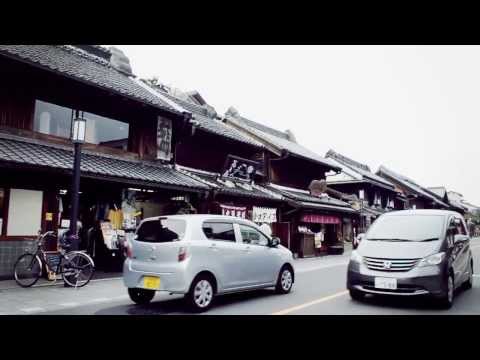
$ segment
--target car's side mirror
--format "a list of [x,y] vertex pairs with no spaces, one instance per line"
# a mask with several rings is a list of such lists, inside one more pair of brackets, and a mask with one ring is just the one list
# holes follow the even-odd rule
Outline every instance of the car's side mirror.
[[280,243],[280,239],[277,237],[273,237],[270,242],[270,246],[273,247],[277,247]]
[[454,237],[454,243],[459,243],[464,242],[468,240],[468,236],[466,235],[460,234],[456,234]]
[[353,249],[356,249],[359,245],[361,241],[365,238],[365,234],[364,233],[360,233],[354,240],[352,245]]

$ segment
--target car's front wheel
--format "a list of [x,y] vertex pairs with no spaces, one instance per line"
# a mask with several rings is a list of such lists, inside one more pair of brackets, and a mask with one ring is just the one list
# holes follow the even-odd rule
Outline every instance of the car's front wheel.
[[439,299],[439,305],[443,308],[448,309],[452,307],[454,299],[454,279],[452,274],[451,273],[448,277],[446,285],[446,291],[444,295]]
[[282,294],[286,294],[290,292],[292,288],[293,284],[293,279],[294,275],[292,269],[288,266],[284,266],[280,272],[277,281],[276,287],[275,289],[277,293]]
[[143,289],[139,288],[128,288],[128,293],[131,300],[137,304],[141,305],[148,304],[153,298],[155,294],[154,290]]

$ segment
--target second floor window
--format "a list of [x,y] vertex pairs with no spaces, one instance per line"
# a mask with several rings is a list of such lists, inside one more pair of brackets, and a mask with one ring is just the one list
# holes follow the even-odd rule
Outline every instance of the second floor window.
[[[87,119],[86,142],[94,144],[127,150],[129,131],[129,124],[127,123],[91,113],[83,112],[83,116]],[[35,102],[34,131],[50,135],[66,138],[70,138],[71,124],[74,111],[69,108],[38,100]]]

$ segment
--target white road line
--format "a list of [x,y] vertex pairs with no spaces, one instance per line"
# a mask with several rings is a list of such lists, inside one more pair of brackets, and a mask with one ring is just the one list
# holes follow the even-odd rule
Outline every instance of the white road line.
[[310,306],[325,302],[345,295],[349,293],[348,292],[347,290],[330,295],[330,296],[323,297],[316,300],[292,307],[270,314],[273,315],[285,315],[290,313],[296,311],[303,309]]
[[97,299],[93,299],[89,301],[87,302],[89,303],[98,303],[107,302],[111,300],[112,299],[106,298],[95,298]]

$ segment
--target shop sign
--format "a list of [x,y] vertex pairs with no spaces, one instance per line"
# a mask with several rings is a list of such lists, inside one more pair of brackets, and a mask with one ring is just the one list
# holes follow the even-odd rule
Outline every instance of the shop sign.
[[246,159],[231,155],[228,155],[223,171],[223,177],[230,178],[234,178],[243,180],[248,181],[253,181],[253,178],[259,166],[258,162]]
[[277,215],[276,217],[277,209],[275,208],[255,207],[254,205],[252,215],[252,221],[256,223],[269,223],[269,224],[277,221]]
[[224,205],[220,205],[220,206],[222,210],[222,215],[228,216],[232,216],[242,218],[246,218],[246,207],[237,207]]
[[308,214],[304,214],[301,219],[302,222],[310,223],[327,224],[340,224],[341,222],[339,217],[327,215]]
[[163,160],[170,161],[172,155],[171,151],[172,129],[172,123],[170,119],[166,119],[158,116],[157,127],[157,159]]

